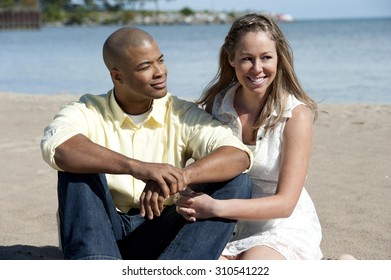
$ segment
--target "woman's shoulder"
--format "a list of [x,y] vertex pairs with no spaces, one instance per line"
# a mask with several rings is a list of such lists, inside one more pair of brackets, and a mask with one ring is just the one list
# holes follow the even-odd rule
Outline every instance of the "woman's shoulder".
[[293,110],[294,109],[298,106],[301,105],[305,105],[305,103],[301,101],[296,97],[295,96],[294,94],[288,94],[287,102],[286,106],[287,104],[287,109]]

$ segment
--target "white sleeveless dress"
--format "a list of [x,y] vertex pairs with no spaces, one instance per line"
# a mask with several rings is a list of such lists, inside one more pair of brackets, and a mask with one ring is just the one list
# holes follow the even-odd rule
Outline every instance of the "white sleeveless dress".
[[[234,231],[230,240],[223,251],[223,255],[230,256],[237,255],[257,245],[264,245],[272,248],[282,254],[285,258],[290,260],[301,259],[321,259],[323,256],[320,247],[322,236],[320,223],[313,202],[304,187],[295,208],[290,217],[261,221],[238,221]],[[249,148],[253,148],[254,160],[253,167],[248,173],[253,182],[253,187],[252,198],[275,195],[280,165],[280,160],[283,137],[283,132],[286,121],[279,124],[272,134],[268,135],[263,135],[263,130],[259,128],[257,144]],[[238,85],[235,85],[226,92],[219,93],[216,97],[212,111],[213,116],[230,127],[241,140],[241,124],[233,105],[234,97]],[[287,119],[292,116],[292,110],[297,106],[303,103],[298,100],[291,94],[287,101],[287,109],[284,116]]]

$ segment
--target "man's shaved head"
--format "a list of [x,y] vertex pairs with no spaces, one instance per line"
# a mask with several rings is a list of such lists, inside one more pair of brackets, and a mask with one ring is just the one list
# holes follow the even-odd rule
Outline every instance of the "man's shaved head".
[[119,29],[110,35],[105,42],[103,48],[103,58],[106,65],[109,71],[115,68],[120,68],[119,66],[124,61],[127,54],[127,49],[134,47],[138,47],[147,44],[151,44],[154,40],[152,36],[146,32],[140,29],[133,27],[124,27]]

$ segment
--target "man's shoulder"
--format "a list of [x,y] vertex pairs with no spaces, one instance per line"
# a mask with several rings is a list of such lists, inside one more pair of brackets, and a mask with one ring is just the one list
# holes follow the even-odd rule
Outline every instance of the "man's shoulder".
[[106,114],[111,112],[110,107],[110,94],[108,93],[106,94],[102,94],[98,95],[92,94],[85,94],[80,97],[78,104],[85,108],[82,110],[87,110],[92,113],[93,112],[95,112],[101,114]]
[[179,113],[185,113],[193,110],[197,110],[195,111],[201,110],[195,102],[188,100],[183,99],[173,95],[171,95],[168,97],[169,103],[170,103],[173,110]]
[[98,95],[92,94],[85,94],[80,97],[79,102],[85,104],[87,107],[94,106],[92,107],[106,105],[108,104],[108,98],[109,100],[108,94],[102,94]]
[[189,126],[200,125],[208,125],[208,127],[218,126],[222,125],[218,121],[213,119],[211,115],[203,109],[194,101],[186,100],[173,96],[171,96],[170,99],[171,112],[171,116],[178,118],[180,123],[185,124]]

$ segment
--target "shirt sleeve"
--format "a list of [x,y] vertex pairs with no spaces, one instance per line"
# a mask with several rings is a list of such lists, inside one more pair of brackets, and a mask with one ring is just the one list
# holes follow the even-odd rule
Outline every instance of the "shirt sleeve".
[[79,102],[73,102],[61,108],[54,118],[44,130],[44,133],[40,143],[42,156],[45,161],[54,169],[62,171],[57,165],[54,160],[55,150],[57,147],[72,137],[78,134],[88,135],[88,127],[86,119],[87,119],[86,114],[87,109],[86,109],[85,105]]
[[199,159],[209,154],[218,148],[224,146],[230,146],[235,147],[246,152],[250,160],[250,165],[246,172],[251,168],[253,161],[253,154],[245,144],[233,134],[232,130],[227,126],[212,118],[210,114],[194,105],[189,110],[185,116],[183,121],[186,125],[189,137],[188,142],[188,148],[191,155],[195,160]]

